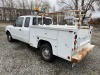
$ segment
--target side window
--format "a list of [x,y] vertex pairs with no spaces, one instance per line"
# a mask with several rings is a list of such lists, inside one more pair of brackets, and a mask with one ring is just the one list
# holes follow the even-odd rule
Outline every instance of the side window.
[[[48,25],[52,24],[52,20],[50,19],[45,18],[41,19],[43,18],[38,18],[34,17],[33,20],[33,25],[38,25],[38,24],[42,25],[44,24]],[[43,20],[43,24],[42,23]]]
[[52,20],[51,19],[43,18],[43,24],[49,25],[52,24]]
[[38,24],[42,25],[42,18],[38,18]]
[[33,25],[38,25],[38,24],[42,25],[42,18],[38,18],[34,17],[33,20]]
[[22,27],[23,23],[24,17],[21,17],[17,19],[15,25],[17,27]]
[[37,21],[35,16],[33,19],[33,25],[38,25],[36,23]]
[[30,19],[30,17],[26,17],[24,27],[29,27]]

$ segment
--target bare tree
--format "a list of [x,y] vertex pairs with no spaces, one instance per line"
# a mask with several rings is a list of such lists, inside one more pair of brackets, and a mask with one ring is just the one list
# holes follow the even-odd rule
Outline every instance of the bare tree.
[[17,8],[24,9],[26,8],[25,4],[26,6],[25,1],[25,0],[17,0]]
[[96,10],[100,11],[100,0],[97,0],[97,3],[98,9]]
[[29,5],[31,7],[29,7],[32,11],[34,7],[34,2],[32,0]]
[[5,0],[1,0],[2,5],[4,8],[5,4],[4,5],[5,1]]
[[90,10],[94,11],[95,10],[93,6],[93,3],[97,0],[88,0],[90,1],[85,4],[85,1],[83,0],[82,1],[81,5],[82,7],[83,12],[84,10],[83,14],[85,14],[83,17],[83,21],[85,19],[87,11],[88,12]]
[[35,2],[34,0],[29,1],[27,0],[22,0],[26,2],[23,2],[26,4],[24,4],[26,9],[28,9],[33,10]]
[[13,16],[12,13],[13,15],[13,10],[12,10],[14,7],[14,0],[5,0],[6,8],[7,6],[9,13],[8,11],[9,17],[9,18],[11,21]]
[[54,6],[51,8],[54,13],[56,10],[55,6]]
[[[32,10],[34,6],[34,1],[32,0],[31,1],[25,0],[0,0],[0,3],[1,1],[3,8],[4,6],[3,11],[3,19],[6,20],[7,18],[7,16],[10,20],[14,17],[13,14],[18,14],[14,12],[16,12],[15,9],[17,8],[18,9],[22,9],[18,11],[22,12],[20,13],[24,15],[28,14],[27,13],[26,9],[27,10],[28,9]],[[7,9],[7,14],[6,12]],[[19,14],[19,15],[20,15],[20,14]]]
[[32,4],[32,0],[31,2],[30,0],[31,4],[27,1],[29,0],[16,0],[16,3],[17,7],[15,8],[22,9],[30,9],[30,5]]
[[[5,14],[4,16],[5,10],[5,9],[4,7],[3,12],[2,19],[5,20]],[[5,7],[5,1],[6,0],[1,0],[2,6]]]
[[14,8],[14,0],[1,0],[2,3],[4,8],[3,9],[3,16],[5,21],[7,16],[5,11],[6,9],[7,7],[7,10],[10,12],[8,12],[10,20],[12,18],[11,14],[12,16],[12,8]]
[[[94,10],[93,3],[96,3],[97,0],[70,0],[70,3],[68,3],[68,1],[64,0],[60,0],[56,2],[65,6],[63,8],[66,7],[67,8],[67,7],[73,10],[77,10],[80,9],[81,6],[81,9],[84,11],[83,14],[85,14],[83,17],[83,19],[82,19],[82,23],[86,16],[86,14],[89,10]],[[80,5],[80,8],[79,5]],[[80,5],[81,4],[81,5]],[[76,14],[77,14],[77,13]]]
[[41,0],[40,4],[39,2],[39,7],[40,7],[42,12],[49,12],[49,10],[51,7],[48,0],[42,0],[44,1]]

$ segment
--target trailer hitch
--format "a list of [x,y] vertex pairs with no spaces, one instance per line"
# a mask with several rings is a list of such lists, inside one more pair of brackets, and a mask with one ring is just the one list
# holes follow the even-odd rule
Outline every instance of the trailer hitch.
[[72,69],[76,64],[77,63],[72,63],[71,65]]

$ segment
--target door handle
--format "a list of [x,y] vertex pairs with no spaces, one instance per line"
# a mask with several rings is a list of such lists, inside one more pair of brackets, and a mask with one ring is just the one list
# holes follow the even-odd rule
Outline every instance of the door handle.
[[21,29],[18,30],[21,31]]

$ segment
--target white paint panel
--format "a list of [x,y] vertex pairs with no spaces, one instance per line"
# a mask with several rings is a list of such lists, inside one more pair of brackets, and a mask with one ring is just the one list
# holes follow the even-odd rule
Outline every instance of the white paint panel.
[[57,31],[53,30],[48,30],[50,29],[46,30],[48,29],[41,29],[37,28],[37,32],[38,36],[40,36],[52,39],[57,39]]
[[41,29],[37,28],[37,35],[40,36],[45,37],[46,35],[46,29]]
[[14,27],[10,30],[12,31],[13,38],[18,40],[23,41],[22,31],[22,27]]
[[30,39],[29,41],[30,34],[29,36],[29,28],[24,27],[22,28],[23,34],[22,32],[23,38],[23,42],[28,43],[29,43]]
[[47,34],[46,37],[49,38],[53,39],[57,39],[57,31],[53,30],[47,30]]
[[37,34],[37,29],[35,28],[30,28],[30,45],[37,48],[37,41],[38,43]]

